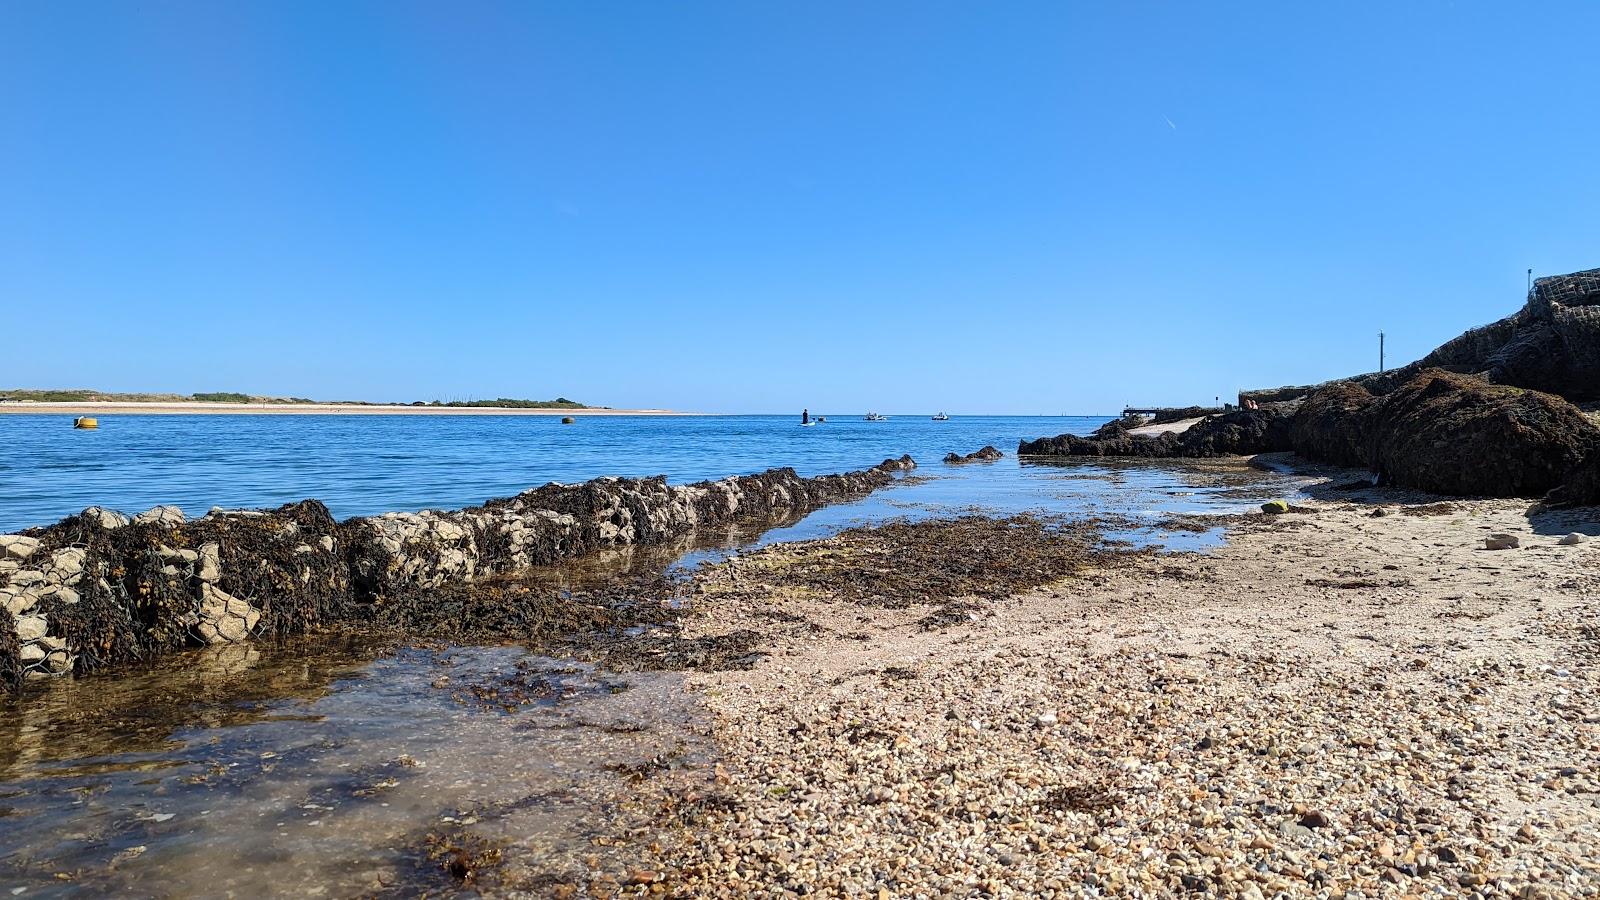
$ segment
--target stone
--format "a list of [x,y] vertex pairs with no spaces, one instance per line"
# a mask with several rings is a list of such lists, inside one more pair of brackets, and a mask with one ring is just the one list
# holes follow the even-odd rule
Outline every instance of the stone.
[[1562,546],[1573,546],[1581,544],[1588,540],[1588,536],[1580,532],[1572,532],[1561,538],[1557,543]]
[[82,548],[72,547],[53,551],[49,561],[43,566],[43,572],[49,581],[68,585],[76,584],[81,579],[88,551]]
[[34,570],[20,570],[11,574],[9,581],[10,587],[23,588],[45,583],[47,579],[42,572]]
[[198,551],[198,564],[197,578],[203,582],[212,583],[219,581],[221,577],[220,560],[220,545],[215,542],[209,542],[201,545]]
[[119,512],[96,506],[92,506],[84,509],[82,515],[107,530],[120,528],[129,524],[130,518]]
[[1485,538],[1485,549],[1493,551],[1515,549],[1521,545],[1518,536],[1502,533],[1494,533]]
[[1316,810],[1310,810],[1301,817],[1298,824],[1306,828],[1313,829],[1317,829],[1330,827],[1332,823],[1331,819],[1323,812]]
[[17,636],[18,640],[25,643],[36,640],[45,636],[47,632],[47,618],[42,615],[22,615],[15,617]]
[[11,615],[16,616],[34,607],[40,599],[38,593],[32,590],[14,590],[0,589],[0,602]]
[[186,517],[179,507],[170,505],[160,505],[133,516],[133,524],[153,524],[163,526],[171,526],[186,523]]
[[41,662],[46,657],[47,651],[38,642],[31,642],[22,645],[19,649],[19,660],[25,664]]
[[325,552],[332,553],[335,547],[335,541],[333,537],[329,535],[325,535],[318,541]]
[[238,642],[246,639],[259,621],[260,612],[246,601],[228,594],[209,583],[202,583],[201,604],[197,617],[196,630],[200,637],[208,643]]
[[81,597],[78,591],[71,587],[63,586],[55,586],[46,596],[50,597],[64,604],[76,604],[80,602]]
[[1280,514],[1288,512],[1290,509],[1289,504],[1285,501],[1280,499],[1266,502],[1262,504],[1261,508],[1262,512],[1269,514]]
[[25,560],[39,549],[40,543],[38,539],[22,535],[0,535],[0,557],[18,560]]

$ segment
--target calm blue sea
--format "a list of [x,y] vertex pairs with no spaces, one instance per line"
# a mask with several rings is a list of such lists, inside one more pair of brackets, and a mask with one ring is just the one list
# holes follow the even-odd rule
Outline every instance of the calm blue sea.
[[[960,416],[938,423],[925,416],[902,416],[874,424],[857,416],[831,416],[824,426],[800,428],[797,416],[581,417],[570,427],[546,416],[101,416],[98,431],[73,430],[66,416],[0,414],[0,533],[48,523],[94,504],[132,512],[169,502],[196,516],[213,507],[266,507],[307,498],[321,499],[340,518],[388,511],[459,508],[553,481],[576,482],[603,475],[637,476],[662,475],[677,483],[793,466],[804,476],[870,467],[887,457],[910,452],[928,478],[882,493],[871,509],[1065,509],[1150,506],[1134,494],[1185,498],[1184,509],[1206,496],[1165,467],[1042,466],[1019,463],[1013,455],[1019,439],[1092,431],[1108,418]],[[1008,454],[1000,463],[954,468],[939,462],[948,451],[970,452],[990,443]],[[875,516],[855,506],[822,518]]]

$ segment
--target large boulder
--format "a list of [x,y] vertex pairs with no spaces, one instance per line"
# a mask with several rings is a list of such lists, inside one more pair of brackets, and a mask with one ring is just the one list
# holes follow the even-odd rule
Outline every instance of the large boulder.
[[1339,382],[1320,388],[1305,398],[1290,425],[1290,436],[1293,449],[1302,456],[1344,466],[1367,467],[1371,464],[1371,435],[1366,414],[1376,399],[1366,388],[1348,382]]
[[[1600,429],[1573,405],[1552,394],[1492,384],[1483,379],[1435,369],[1425,371],[1355,415],[1370,436],[1370,463],[1382,483],[1440,493],[1483,496],[1539,496],[1559,486],[1600,447]],[[1335,445],[1330,452],[1343,452]]]

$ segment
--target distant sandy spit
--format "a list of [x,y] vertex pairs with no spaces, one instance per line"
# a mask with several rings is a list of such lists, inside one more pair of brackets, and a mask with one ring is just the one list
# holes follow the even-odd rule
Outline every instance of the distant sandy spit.
[[54,414],[77,415],[151,414],[160,415],[373,415],[582,416],[665,416],[696,415],[661,409],[530,409],[475,407],[423,407],[404,405],[371,405],[324,403],[300,404],[235,403],[191,401],[150,402],[0,402],[0,414]]

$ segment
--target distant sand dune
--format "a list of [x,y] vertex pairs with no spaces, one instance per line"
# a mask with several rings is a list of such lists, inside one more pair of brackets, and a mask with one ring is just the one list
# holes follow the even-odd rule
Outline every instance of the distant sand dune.
[[322,403],[300,404],[238,403],[187,401],[157,402],[107,401],[103,402],[0,402],[0,414],[23,414],[106,415],[117,414],[203,415],[404,415],[587,416],[647,415],[652,416],[693,415],[662,409],[607,409],[597,408],[563,409],[559,408],[541,409],[478,407],[448,407]]

